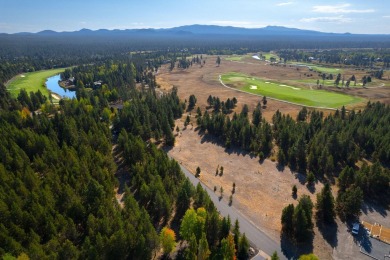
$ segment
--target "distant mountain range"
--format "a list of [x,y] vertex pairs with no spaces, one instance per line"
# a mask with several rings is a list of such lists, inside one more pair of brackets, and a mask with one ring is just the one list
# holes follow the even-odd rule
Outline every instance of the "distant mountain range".
[[[27,35],[31,34],[51,36],[52,35],[126,35],[143,34],[154,35],[199,35],[215,35],[219,36],[226,35],[257,36],[314,36],[318,37],[323,36],[373,36],[368,34],[332,33],[328,33],[310,30],[306,30],[277,26],[269,26],[262,28],[244,28],[228,26],[204,25],[188,25],[165,29],[130,29],[120,30],[116,29],[112,30],[102,29],[97,30],[83,29],[71,32],[58,32],[51,30],[46,30],[35,33],[30,33],[24,32],[20,33],[16,33],[13,35]],[[381,36],[390,36],[389,34],[381,34]]]

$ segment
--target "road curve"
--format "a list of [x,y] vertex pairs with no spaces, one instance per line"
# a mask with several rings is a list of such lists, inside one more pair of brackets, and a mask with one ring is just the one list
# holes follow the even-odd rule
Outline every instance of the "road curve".
[[[260,253],[256,259],[267,259],[259,255],[267,256],[266,255],[270,256],[276,251],[280,259],[286,259],[281,251],[281,247],[280,243],[273,240],[269,237],[237,210],[233,205],[229,206],[225,200],[219,200],[219,197],[211,189],[201,182],[189,171],[183,166],[179,164],[182,170],[189,179],[195,187],[199,182],[205,190],[206,190],[214,204],[222,216],[226,217],[229,215],[233,224],[237,218],[240,224],[240,229],[241,233],[245,233],[247,238],[253,246],[260,250]],[[169,154],[167,155],[172,158]]]

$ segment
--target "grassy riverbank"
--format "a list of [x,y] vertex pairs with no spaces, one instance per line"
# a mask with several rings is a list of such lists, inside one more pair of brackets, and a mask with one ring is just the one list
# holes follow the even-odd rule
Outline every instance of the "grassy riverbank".
[[55,69],[45,70],[27,73],[17,75],[6,84],[7,89],[13,97],[17,97],[21,89],[25,89],[28,93],[31,91],[35,92],[39,90],[46,96],[49,97],[49,92],[45,85],[47,78],[58,74],[64,71],[66,68]]

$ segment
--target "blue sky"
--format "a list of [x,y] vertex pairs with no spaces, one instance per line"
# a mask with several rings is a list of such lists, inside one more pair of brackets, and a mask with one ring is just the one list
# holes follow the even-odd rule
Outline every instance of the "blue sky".
[[97,29],[168,28],[182,25],[201,24],[225,25],[252,28],[264,27],[268,25],[273,25],[316,30],[326,32],[335,32],[342,33],[346,32],[371,34],[373,33],[390,34],[390,0],[358,0],[340,1],[328,0],[324,1],[310,0],[282,0],[278,1],[246,0],[135,0],[0,0],[0,32],[12,33],[25,31],[30,32],[35,32],[47,29],[58,31],[74,31],[82,28]]

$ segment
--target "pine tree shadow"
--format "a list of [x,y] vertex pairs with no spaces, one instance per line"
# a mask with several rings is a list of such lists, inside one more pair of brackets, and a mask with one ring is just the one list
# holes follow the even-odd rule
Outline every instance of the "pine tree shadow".
[[297,249],[296,247],[289,238],[288,239],[286,235],[281,234],[280,238],[281,250],[284,256],[288,259],[292,259],[296,258],[297,254]]
[[370,254],[372,250],[372,244],[369,238],[369,235],[366,229],[362,228],[361,227],[359,234],[356,236],[354,236],[354,241],[361,246],[362,250]]
[[333,248],[337,247],[338,245],[338,240],[337,236],[338,226],[336,222],[334,221],[330,223],[324,223],[321,219],[317,219],[316,222],[316,227],[317,225],[319,231],[326,242]]
[[[381,201],[382,200],[382,203],[387,206],[384,206],[382,205],[372,201],[368,200],[365,201],[362,206],[362,211],[366,214],[370,213],[375,212],[379,213],[382,217],[387,217],[387,210],[389,210],[389,206],[388,205],[390,204],[389,201],[390,199],[387,198],[387,196],[384,196],[381,200],[377,200],[377,201]],[[384,201],[386,202],[383,202]]]
[[310,234],[306,240],[298,244],[292,241],[287,237],[285,235],[281,234],[280,240],[281,248],[283,255],[288,259],[295,259],[299,258],[300,255],[304,254],[308,254],[312,253],[314,248],[313,246],[314,234]]
[[284,165],[277,163],[277,166],[276,167],[279,172],[283,172],[285,168],[285,165]]
[[309,184],[309,182],[306,186],[310,193],[314,194],[316,190],[315,184],[313,183],[314,184]]

